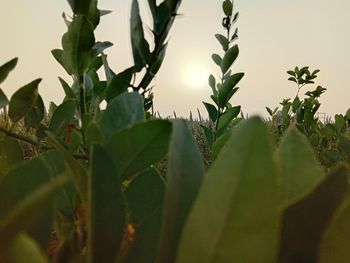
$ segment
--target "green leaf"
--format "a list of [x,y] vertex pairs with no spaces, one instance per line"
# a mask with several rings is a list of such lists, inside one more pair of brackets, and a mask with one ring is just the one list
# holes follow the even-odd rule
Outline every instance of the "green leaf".
[[211,73],[208,80],[209,85],[212,89],[214,96],[217,92],[216,87],[216,82],[215,78]]
[[134,69],[130,68],[114,76],[108,85],[106,91],[106,95],[105,95],[107,103],[108,102],[112,100],[112,99],[125,92],[126,92],[130,84],[131,79],[133,74],[133,70]]
[[18,141],[10,138],[4,137],[0,137],[0,179],[1,181],[1,177],[5,175],[10,169],[23,160],[23,154],[22,149]]
[[237,73],[227,78],[223,84],[219,89],[219,103],[220,107],[224,107],[227,105],[226,104],[232,96],[238,89],[236,90],[234,90],[238,82],[243,78],[244,74],[245,73]]
[[231,135],[231,133],[227,132],[222,134],[217,138],[217,139],[213,145],[212,150],[212,157],[214,161],[219,155],[219,154],[224,147],[225,149],[226,144],[229,139]]
[[97,9],[97,0],[68,0],[68,2],[74,14],[82,15],[86,16],[89,21],[94,27],[95,29],[98,24],[99,24],[100,18],[100,10]]
[[3,108],[5,108],[9,103],[9,101],[7,97],[4,92],[3,92],[1,88],[0,89],[0,109]]
[[136,124],[130,128],[123,129],[112,136],[107,144],[107,146],[115,163],[118,173],[123,180],[132,175],[147,168],[162,158],[167,153],[171,132],[171,123],[163,120],[153,120],[146,122]]
[[160,175],[153,167],[136,176],[131,182],[125,190],[125,194],[129,208],[131,213],[131,217],[129,221],[131,225],[136,226],[136,239],[125,262],[130,263],[145,263],[154,262],[156,254],[156,250],[158,245],[161,225],[161,219],[165,187],[165,185]]
[[290,71],[287,71],[287,74],[291,75],[292,77],[296,77],[296,73],[292,70],[288,70]]
[[102,143],[103,141],[103,135],[101,130],[99,126],[95,121],[91,121],[88,125],[84,133],[85,137],[86,144],[90,147],[93,143]]
[[72,89],[68,84],[66,81],[59,77],[59,80],[65,93],[65,99],[66,99],[70,100],[68,99],[75,100],[76,98],[76,97]]
[[63,156],[66,169],[66,174],[68,174],[72,180],[74,184],[75,188],[79,195],[81,200],[84,202],[88,201],[87,200],[87,183],[88,177],[86,169],[80,162],[75,159],[72,155],[57,139],[53,133],[49,132],[47,132],[48,138],[48,143],[55,147],[62,155]]
[[203,102],[204,105],[209,115],[210,120],[214,123],[217,120],[218,116],[218,112],[215,106],[209,103]]
[[228,49],[228,50],[225,54],[220,65],[222,73],[225,74],[227,74],[226,73],[232,65],[233,63],[236,59],[238,57],[239,51],[238,45],[236,45]]
[[[332,256],[332,260],[318,261],[317,256],[322,238],[329,223],[336,210],[340,205],[345,196],[349,196],[349,190],[347,184],[347,170],[343,167],[339,167],[331,172],[324,181],[315,188],[313,192],[289,207],[283,213],[283,219],[281,235],[279,260],[275,262],[285,263],[300,262],[328,262],[349,262],[338,260]],[[343,242],[327,243],[333,246],[341,246]],[[329,245],[327,251],[331,249]]]
[[121,181],[113,161],[106,151],[99,145],[94,145],[92,149],[91,162],[91,169],[89,177],[88,190],[88,229],[87,262],[91,263],[104,262],[113,262],[117,254],[123,240],[126,217],[125,205],[123,195],[121,191]]
[[220,116],[218,124],[217,131],[219,133],[223,131],[221,130],[226,130],[232,120],[238,116],[241,110],[241,106],[236,106],[229,109],[223,114]]
[[114,43],[112,43],[108,41],[103,41],[105,42],[96,42],[93,47],[92,49],[93,51],[93,56],[95,56],[95,57],[101,54],[106,49],[114,45],[112,44]]
[[233,7],[232,2],[229,0],[225,0],[223,3],[223,10],[226,16],[230,16],[232,15]]
[[39,95],[38,94],[37,100],[33,107],[32,107],[30,111],[24,118],[24,122],[26,127],[34,128],[38,126],[44,118],[45,112],[45,108],[44,103],[41,96]]
[[[74,185],[72,181],[71,181],[59,190],[55,195],[55,208],[57,212],[62,213],[69,216],[74,217],[76,212],[75,208],[75,204],[77,192],[75,190]],[[39,158],[42,160],[50,171],[52,177],[61,175],[65,173],[65,162],[63,157],[61,153],[56,150],[50,150],[41,154]]]
[[13,122],[17,122],[21,119],[27,114],[29,113],[36,103],[38,96],[38,86],[42,79],[38,79],[24,86],[18,90],[12,95],[9,106],[9,116],[12,120]]
[[203,125],[200,125],[200,127],[201,127],[207,143],[210,149],[211,147],[212,149],[212,147],[214,140],[214,135],[211,129]]
[[139,7],[138,0],[133,0],[132,3],[130,22],[131,41],[134,61],[136,71],[140,71],[149,61],[150,54],[149,45],[147,41],[145,40],[144,35],[143,24],[141,19]]
[[73,20],[69,27],[68,32],[63,35],[62,40],[62,45],[64,52],[65,59],[68,63],[68,68],[71,69],[73,74],[79,77],[86,73],[88,69],[92,59],[92,49],[95,43],[95,40],[92,25],[87,19],[84,15],[76,15]]
[[222,58],[217,54],[213,54],[212,57],[212,59],[216,65],[220,66],[222,62]]
[[100,123],[103,134],[108,137],[112,136],[114,134],[120,130],[127,128],[136,123],[144,120],[144,113],[143,100],[141,96],[136,92],[131,93],[125,93],[118,96],[111,100],[102,116]]
[[5,248],[16,236],[21,231],[27,231],[44,245],[48,240],[51,230],[51,221],[53,205],[53,198],[56,191],[65,185],[69,179],[64,176],[52,178],[50,172],[42,160],[36,158],[23,163],[10,171],[0,182],[0,198],[2,201],[0,205],[0,218],[1,222],[0,229],[0,250]]
[[41,250],[37,243],[29,236],[26,234],[19,234],[15,240],[14,241],[11,247],[8,252],[8,262],[15,263],[24,263],[22,262],[31,263],[48,263],[49,261]]
[[159,249],[158,250],[157,262],[175,262],[175,258],[178,245],[184,225],[190,212],[202,182],[204,171],[204,167],[203,160],[193,136],[184,120],[175,121],[169,149],[167,177],[167,187],[165,195],[163,218]]
[[73,74],[72,65],[71,66],[70,62],[66,56],[65,52],[63,50],[59,49],[55,49],[51,51],[51,52],[53,56],[56,60],[65,70],[68,74],[68,75],[72,75]]
[[243,123],[235,132],[229,140],[225,149],[220,154],[205,176],[202,186],[191,213],[186,223],[178,252],[177,262],[199,262],[203,263],[220,262],[252,262],[256,263],[271,262],[276,262],[279,230],[279,213],[278,209],[279,199],[277,171],[273,156],[273,151],[267,127],[259,118],[255,117]]
[[280,160],[282,171],[281,181],[283,189],[282,195],[283,205],[287,205],[296,201],[309,194],[320,182],[324,180],[325,175],[315,156],[313,150],[309,144],[308,140],[296,129],[289,129],[282,139],[276,155]]
[[5,80],[10,72],[16,67],[18,60],[18,58],[15,58],[11,60],[0,66],[0,84]]
[[339,145],[342,150],[350,157],[350,141],[349,137],[345,136],[346,135],[341,135],[339,138]]
[[60,134],[64,128],[64,125],[72,121],[74,118],[76,110],[76,102],[73,100],[67,100],[62,103],[62,104],[58,106],[56,110],[55,110],[50,122],[49,129],[56,134]]
[[224,36],[220,34],[216,34],[215,36],[217,40],[218,40],[222,47],[225,52],[228,50],[229,46],[229,40]]
[[[168,44],[167,42],[166,44],[164,44],[160,50],[160,52],[158,53],[155,61],[150,69],[150,73],[154,76],[157,74],[163,62],[165,57]],[[145,83],[144,86],[144,87],[148,86],[149,83]]]
[[336,114],[335,117],[335,126],[338,132],[341,132],[344,127],[346,123],[346,121],[344,117],[340,114]]
[[[350,217],[350,197],[343,201],[341,205],[336,212],[322,239],[321,245],[320,245],[318,262],[323,263],[330,262],[345,263],[349,262],[350,258],[350,254],[348,249],[350,242],[350,227],[349,223]],[[334,188],[334,192],[338,192],[338,190]]]
[[269,107],[265,107],[265,108],[271,117],[273,116],[273,112]]

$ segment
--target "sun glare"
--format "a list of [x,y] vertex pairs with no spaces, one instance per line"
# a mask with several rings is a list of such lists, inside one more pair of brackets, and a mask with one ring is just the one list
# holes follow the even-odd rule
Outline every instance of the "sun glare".
[[196,65],[198,66],[194,66],[188,67],[185,73],[185,80],[188,85],[193,88],[201,88],[205,86],[206,85],[209,73],[208,72],[204,67],[200,66]]

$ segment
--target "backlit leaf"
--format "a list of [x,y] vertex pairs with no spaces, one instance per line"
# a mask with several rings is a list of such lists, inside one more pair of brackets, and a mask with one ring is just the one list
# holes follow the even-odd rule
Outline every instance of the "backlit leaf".
[[279,227],[278,196],[279,198],[277,171],[272,152],[272,147],[267,127],[259,118],[255,117],[242,124],[228,141],[225,149],[221,152],[204,178],[201,189],[185,226],[178,252],[177,262],[209,263],[214,262],[252,262],[257,263],[276,262],[278,243]]
[[41,81],[41,79],[37,79],[19,89],[12,95],[9,106],[9,116],[12,120],[13,122],[17,122],[21,119],[27,114],[29,113],[36,103],[38,96],[38,86]]

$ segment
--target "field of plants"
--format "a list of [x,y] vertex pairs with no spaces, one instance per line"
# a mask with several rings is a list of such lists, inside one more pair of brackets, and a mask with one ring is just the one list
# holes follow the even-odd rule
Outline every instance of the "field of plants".
[[[169,34],[182,0],[146,1],[153,17],[151,27],[153,43],[147,42],[138,0],[132,0],[130,25],[134,65],[116,74],[109,65],[105,51],[113,43],[96,41],[94,33],[101,19],[111,11],[98,10],[97,0],[68,0],[73,16],[64,16],[67,30],[62,37],[62,47],[51,52],[54,57],[72,79],[71,83],[59,78],[65,97],[60,105],[51,103],[47,110],[38,90],[41,79],[37,79],[18,89],[10,98],[0,89],[0,263],[246,263],[350,263],[350,198],[349,175],[350,151],[350,110],[322,123],[318,118],[319,99],[327,89],[316,84],[319,70],[312,70],[308,67],[297,67],[287,72],[288,80],[295,83],[296,97],[284,99],[276,108],[266,107],[269,117],[268,121],[258,117],[244,118],[240,105],[231,105],[230,100],[238,90],[237,85],[245,73],[234,73],[231,68],[239,54],[235,24],[238,18],[231,0],[222,0],[222,32],[215,35],[220,51],[211,55],[220,72],[219,76],[209,75],[208,88],[212,90],[211,102],[203,102],[209,116],[208,120],[198,122],[179,119],[163,119],[153,113],[152,81],[157,74],[166,55]],[[18,59],[14,58],[0,66],[0,85],[16,67]],[[105,100],[106,108],[100,106]]]

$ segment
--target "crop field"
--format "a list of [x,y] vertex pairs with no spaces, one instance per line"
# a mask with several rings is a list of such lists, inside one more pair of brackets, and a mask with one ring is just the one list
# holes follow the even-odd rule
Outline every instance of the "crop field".
[[[154,108],[153,80],[160,70],[168,48],[169,34],[178,15],[181,0],[145,1],[153,16],[147,32],[140,13],[139,0],[132,0],[130,22],[133,65],[117,74],[111,67],[105,52],[113,43],[97,41],[95,33],[101,18],[111,12],[98,9],[98,0],[68,0],[73,16],[63,16],[68,30],[62,35],[62,46],[51,51],[53,57],[72,80],[71,84],[59,77],[59,84],[65,95],[58,105],[52,102],[46,107],[38,88],[41,82],[40,78],[21,87],[9,98],[0,87],[0,263],[249,263],[350,263],[350,189],[349,185],[350,143],[350,109],[332,117],[320,112],[320,97],[327,95],[327,89],[317,83],[320,70],[300,65],[286,72],[286,79],[295,85],[295,96],[276,103],[277,107],[266,106],[267,118],[245,116],[240,105],[233,105],[232,100],[245,73],[232,71],[239,54],[238,31],[235,25],[238,15],[231,0],[217,1],[222,8],[222,31],[215,34],[218,50],[211,58],[219,73],[208,75],[209,98],[204,98],[205,116],[178,118],[175,111],[173,116],[161,117]],[[19,58],[0,63],[0,86],[10,74],[15,74]],[[148,33],[152,34],[152,38],[144,37]]]

